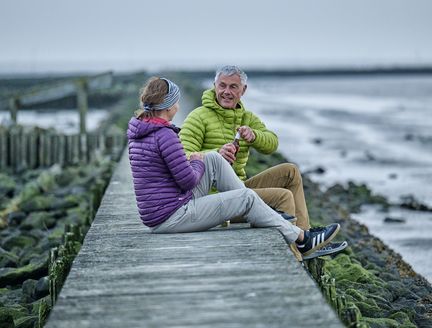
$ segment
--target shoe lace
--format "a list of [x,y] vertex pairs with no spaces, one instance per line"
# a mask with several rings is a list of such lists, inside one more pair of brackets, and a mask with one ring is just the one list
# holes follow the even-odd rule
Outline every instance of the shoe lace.
[[312,232],[317,232],[322,231],[326,229],[326,227],[322,226],[316,226],[318,227],[310,228],[309,231]]

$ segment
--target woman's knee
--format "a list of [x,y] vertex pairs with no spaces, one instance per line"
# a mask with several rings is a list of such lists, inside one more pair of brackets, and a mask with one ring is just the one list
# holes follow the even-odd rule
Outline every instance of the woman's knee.
[[206,159],[210,161],[221,161],[225,159],[217,152],[215,151],[211,151],[207,153],[206,153],[204,157]]
[[240,190],[238,191],[242,193],[242,197],[246,200],[254,201],[253,200],[260,197],[258,195],[254,190],[247,188],[243,188],[245,189],[238,189]]

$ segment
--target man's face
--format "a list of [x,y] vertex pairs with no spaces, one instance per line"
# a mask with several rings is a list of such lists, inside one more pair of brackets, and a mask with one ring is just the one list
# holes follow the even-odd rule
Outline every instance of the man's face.
[[220,75],[214,84],[215,86],[216,99],[220,106],[227,109],[234,109],[239,101],[241,97],[245,92],[247,87],[246,85],[242,85],[240,77],[237,75],[228,76],[224,75]]

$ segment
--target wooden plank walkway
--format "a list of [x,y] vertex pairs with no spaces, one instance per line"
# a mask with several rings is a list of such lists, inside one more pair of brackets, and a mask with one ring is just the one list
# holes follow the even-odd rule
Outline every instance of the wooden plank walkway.
[[298,262],[276,229],[251,229],[244,224],[197,233],[161,235],[150,234],[138,218],[126,150],[110,183],[96,217],[86,237],[81,251],[75,260],[70,273],[47,323],[46,328],[109,327],[310,327],[344,327],[324,299],[319,289]]

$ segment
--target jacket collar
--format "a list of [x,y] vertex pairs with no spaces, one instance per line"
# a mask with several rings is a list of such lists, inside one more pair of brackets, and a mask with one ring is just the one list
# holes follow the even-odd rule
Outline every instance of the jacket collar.
[[238,104],[237,108],[233,109],[226,109],[220,106],[217,101],[215,92],[214,88],[204,91],[204,92],[202,96],[202,105],[205,107],[210,108],[214,110],[220,115],[223,117],[231,117],[240,115],[241,116],[245,110],[245,109],[241,100]]

